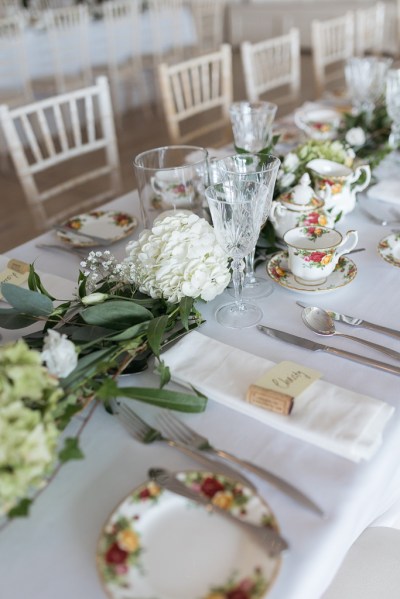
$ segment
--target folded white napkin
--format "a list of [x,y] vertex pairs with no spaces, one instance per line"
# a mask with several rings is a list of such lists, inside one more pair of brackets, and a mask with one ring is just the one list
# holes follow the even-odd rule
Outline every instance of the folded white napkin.
[[288,417],[268,411],[248,403],[245,399],[247,388],[272,367],[274,363],[207,337],[197,332],[192,332],[163,354],[163,358],[171,371],[172,379],[176,382],[185,385],[190,384],[211,399],[255,418],[274,428],[356,462],[371,458],[381,444],[383,429],[394,411],[393,407],[379,400],[353,392],[321,380],[316,381],[295,399],[293,410]]
[[369,198],[400,205],[400,180],[392,179],[386,179],[379,182],[368,189],[367,194]]

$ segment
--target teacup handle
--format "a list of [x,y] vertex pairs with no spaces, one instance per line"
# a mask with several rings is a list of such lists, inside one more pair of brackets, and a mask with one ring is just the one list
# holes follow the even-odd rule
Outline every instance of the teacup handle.
[[361,165],[355,170],[351,181],[351,185],[359,180],[363,173],[365,174],[365,181],[360,184],[354,184],[353,191],[357,193],[362,191],[369,185],[371,178],[371,170],[369,165]]
[[[355,230],[349,230],[346,234],[336,250],[335,255],[335,265],[341,256],[349,252],[354,249],[358,242],[358,232]],[[345,247],[348,243],[349,241],[349,246]]]

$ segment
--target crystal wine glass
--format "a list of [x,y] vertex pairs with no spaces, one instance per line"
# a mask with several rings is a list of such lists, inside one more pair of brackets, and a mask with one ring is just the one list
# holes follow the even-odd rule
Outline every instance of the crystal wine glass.
[[385,83],[388,70],[393,60],[388,58],[366,57],[353,57],[346,60],[345,75],[347,85],[354,109],[356,113],[366,112],[367,118],[371,119],[373,111],[377,103],[384,95]]
[[392,69],[394,70],[389,70],[386,83],[386,105],[388,114],[391,120],[392,120],[391,131],[389,138],[389,144],[392,149],[400,149],[400,69]]
[[[263,183],[265,195],[263,200],[261,228],[266,222],[268,217],[272,202],[275,183],[280,164],[280,160],[276,157],[272,155],[260,154],[239,154],[227,157],[218,161],[218,168],[221,180],[226,181],[239,183],[245,181],[256,181]],[[243,299],[255,299],[268,296],[272,293],[273,289],[272,283],[263,278],[255,277],[254,267],[255,249],[246,256],[245,280],[244,278],[243,295]]]
[[244,257],[254,249],[258,236],[262,220],[266,192],[264,183],[253,180],[244,180],[242,181],[226,181],[207,188],[206,195],[217,239],[222,248],[232,260],[233,281],[235,293],[235,302],[221,306],[216,313],[217,322],[224,326],[232,328],[242,328],[252,326],[261,320],[263,311],[257,306],[242,300]]
[[260,152],[270,146],[272,137],[272,127],[277,109],[277,105],[273,103],[264,101],[254,102],[241,101],[231,104],[230,109],[230,115],[235,145],[236,148],[247,152],[254,153]]

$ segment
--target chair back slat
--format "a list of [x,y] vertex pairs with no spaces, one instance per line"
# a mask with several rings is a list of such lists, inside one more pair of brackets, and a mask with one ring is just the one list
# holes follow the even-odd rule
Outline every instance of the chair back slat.
[[383,53],[384,45],[386,7],[383,2],[378,2],[374,5],[364,9],[359,9],[356,11],[355,22],[355,48],[357,56],[362,56],[368,52],[379,56]]
[[[50,98],[22,107],[11,109],[4,105],[0,106],[0,125],[3,129],[8,148],[27,200],[39,229],[47,226],[62,217],[60,212],[49,216],[44,207],[44,202],[62,192],[76,187],[106,174],[110,179],[108,187],[102,184],[102,193],[86,199],[79,208],[97,203],[106,194],[110,197],[118,192],[120,185],[119,162],[110,94],[107,79],[100,76],[93,86]],[[69,177],[67,168],[62,170],[63,182],[50,188],[40,189],[35,176],[57,165],[61,165],[71,160],[102,151],[104,166]]]
[[2,91],[2,101],[6,102],[10,105],[16,105],[28,102],[32,100],[33,94],[29,71],[26,47],[26,36],[25,17],[20,10],[14,13],[9,16],[4,18],[0,18],[0,80],[7,84]]

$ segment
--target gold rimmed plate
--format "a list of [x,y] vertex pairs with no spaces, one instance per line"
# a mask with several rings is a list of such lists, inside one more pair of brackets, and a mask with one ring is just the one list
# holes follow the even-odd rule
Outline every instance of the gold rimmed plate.
[[[236,591],[246,592],[248,599],[262,599],[272,587],[280,568],[282,557],[269,557],[252,538],[240,528],[187,499],[160,488],[154,481],[148,481],[136,489],[118,505],[106,523],[99,539],[97,555],[98,572],[108,596],[112,599],[207,599],[214,596],[225,597]],[[248,488],[225,476],[197,470],[176,473],[180,481],[207,497],[242,520],[278,529],[275,518],[267,504]]]
[[[136,217],[127,213],[118,211],[111,211],[95,210],[90,212],[80,214],[69,219],[62,224],[63,232],[57,230],[57,235],[65,242],[77,247],[95,247],[99,244],[96,239],[91,240],[90,236],[102,240],[111,244],[132,234],[137,226],[137,221]],[[86,239],[84,235],[88,236]]]
[[387,262],[393,266],[400,267],[400,233],[392,233],[381,240],[378,245],[378,252],[381,257]]

